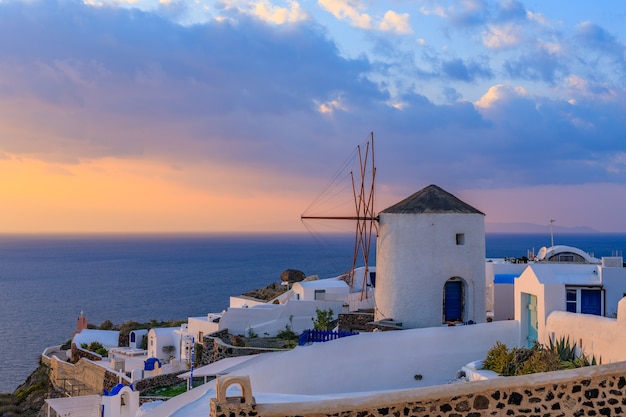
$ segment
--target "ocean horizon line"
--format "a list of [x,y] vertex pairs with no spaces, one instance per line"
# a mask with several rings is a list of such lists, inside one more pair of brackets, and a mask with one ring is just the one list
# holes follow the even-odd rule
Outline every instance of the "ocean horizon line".
[[[134,237],[178,237],[182,238],[207,237],[287,237],[296,236],[300,237],[307,236],[315,237],[324,236],[328,236],[347,237],[354,236],[355,232],[346,231],[336,232],[319,232],[313,233],[305,231],[280,231],[278,232],[266,231],[259,232],[255,231],[249,231],[209,232],[211,231],[193,232],[156,231],[152,232],[0,232],[0,238],[12,237],[63,238],[78,238],[109,237],[113,238]],[[587,235],[591,236],[595,235],[610,236],[626,235],[626,231],[604,231],[554,230],[553,236],[566,235]],[[496,230],[492,231],[486,230],[484,235],[521,235],[536,236],[543,235],[550,236],[550,231],[541,231],[531,230],[525,231],[513,230],[509,231],[505,230]]]

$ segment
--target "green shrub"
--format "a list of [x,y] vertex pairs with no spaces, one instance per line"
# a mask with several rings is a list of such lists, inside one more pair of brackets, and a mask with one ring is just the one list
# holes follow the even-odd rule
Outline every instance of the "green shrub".
[[562,337],[555,343],[550,339],[550,350],[554,351],[558,356],[562,362],[567,362],[576,360],[576,342],[572,347],[570,345],[569,335],[567,339]]
[[523,375],[542,372],[548,372],[563,369],[570,369],[585,366],[596,365],[598,362],[595,357],[589,358],[586,354],[576,355],[576,345],[570,346],[569,338],[565,339],[562,338],[554,344],[551,340],[549,347],[544,346],[536,343],[530,348],[514,348],[510,350],[505,345],[498,341],[488,352],[483,364],[483,369],[491,370],[503,376]]
[[108,356],[108,351],[101,343],[96,341],[92,341],[90,344],[84,343],[81,344],[81,348],[89,351],[94,352],[104,357]]
[[333,321],[334,313],[332,309],[327,309],[321,310],[316,307],[316,319],[312,319],[313,321],[315,331],[316,330],[329,330],[329,326]]
[[545,348],[540,345],[536,345],[537,347],[530,356],[526,359],[516,371],[516,375],[524,375],[543,372],[549,372],[559,370],[561,366],[561,361],[555,351]]
[[507,346],[501,342],[497,341],[495,345],[488,351],[487,356],[483,363],[483,369],[491,370],[499,374],[504,375],[508,374],[508,369],[510,365],[513,361],[513,357]]
[[114,324],[109,320],[105,320],[99,327],[100,330],[111,330],[114,328]]
[[299,336],[299,335],[294,332],[289,325],[286,325],[284,330],[281,331],[277,333],[276,337],[281,339],[288,340],[297,340]]

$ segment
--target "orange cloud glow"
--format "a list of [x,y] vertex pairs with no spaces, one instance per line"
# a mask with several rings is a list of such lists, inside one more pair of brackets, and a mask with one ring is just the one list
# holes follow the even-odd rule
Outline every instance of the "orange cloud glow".
[[[8,158],[0,161],[0,193],[3,197],[3,203],[0,207],[0,230],[4,233],[105,232],[174,232],[303,231],[299,216],[305,201],[289,194],[281,195],[266,193],[253,194],[235,189],[214,187],[199,188],[178,181],[184,176],[196,176],[199,182],[204,178],[214,177],[215,173],[197,168],[186,171],[176,170],[153,162],[109,159],[77,165],[57,165],[29,159]],[[221,172],[232,180],[237,175],[249,176],[250,173]]]

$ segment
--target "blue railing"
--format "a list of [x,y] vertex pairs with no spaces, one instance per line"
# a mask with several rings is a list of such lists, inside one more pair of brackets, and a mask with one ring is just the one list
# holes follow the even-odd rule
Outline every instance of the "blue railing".
[[324,342],[358,334],[359,333],[353,332],[338,332],[318,330],[305,330],[299,337],[298,343],[300,347],[301,346],[311,343]]

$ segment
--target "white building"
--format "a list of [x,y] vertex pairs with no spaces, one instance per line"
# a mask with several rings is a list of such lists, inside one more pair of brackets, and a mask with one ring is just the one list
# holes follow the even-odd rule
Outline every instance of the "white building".
[[[377,269],[371,267],[369,276],[365,277],[365,267],[355,269],[352,280],[354,282],[350,286],[343,277],[324,279],[312,279],[294,283],[290,289],[268,301],[242,296],[230,296],[230,306],[225,312],[209,314],[205,317],[190,317],[188,324],[188,335],[198,341],[208,334],[221,330],[228,329],[229,333],[237,335],[247,335],[251,333],[258,335],[275,335],[288,327],[295,332],[300,332],[313,327],[313,321],[317,315],[316,310],[332,310],[335,319],[339,313],[374,307],[374,291],[370,276]],[[367,282],[363,285],[365,278]]]
[[350,287],[345,281],[336,279],[325,279],[323,280],[316,280],[297,282],[292,285],[292,289],[296,300],[305,300],[342,301],[346,300],[350,292]]
[[[626,293],[626,271],[620,258],[604,258],[601,263],[570,248],[547,248],[528,264],[485,263],[484,214],[437,187],[432,185],[380,213],[376,291],[376,320],[391,319],[403,323],[404,331],[364,333],[329,342],[299,347],[289,351],[256,355],[245,362],[223,370],[233,376],[249,377],[258,403],[286,402],[299,403],[346,398],[356,404],[380,392],[392,399],[398,391],[456,382],[456,372],[467,363],[483,359],[490,348],[498,341],[511,347],[530,344],[537,340],[544,343],[566,336],[584,346],[585,352],[600,355],[607,361],[626,361],[626,300],[621,300]],[[215,326],[244,333],[250,327],[258,334],[282,329],[289,322],[297,332],[301,321],[316,308],[344,307],[345,301],[362,290],[360,285],[347,286],[343,281],[333,279],[294,284],[291,290],[272,301],[247,304],[245,298],[237,297],[227,312],[192,321],[187,329],[150,329],[148,349],[152,357],[163,358],[164,345],[182,350],[183,334],[199,336]],[[188,417],[209,414],[209,400],[216,395],[214,380],[144,412],[145,417]],[[503,316],[504,320],[485,323],[487,300],[491,293],[494,316]],[[513,305],[513,310],[498,311],[499,303]],[[479,324],[469,326],[441,326],[471,321]],[[506,285],[501,291],[489,291],[489,286]],[[371,291],[371,281],[364,287]]]
[[119,346],[119,331],[107,330],[83,329],[81,332],[74,335],[72,342],[74,344],[79,348],[83,345],[88,345],[94,342],[100,343],[104,348],[108,350]]
[[461,323],[470,321],[481,323],[486,320],[485,295],[486,291],[485,276],[485,241],[484,214],[435,185],[431,185],[379,213],[380,225],[377,241],[377,267],[375,320],[392,319],[407,328],[438,326],[444,323]]
[[506,320],[511,320],[515,319],[514,290],[515,279],[519,277],[524,270],[529,265],[526,263],[515,263],[508,260],[500,259],[489,259],[486,263],[486,284],[487,288],[486,301],[487,318],[495,321]]
[[[519,278],[515,280],[515,293],[514,298],[516,318],[520,323],[521,338],[529,346],[537,341],[547,345],[553,336],[546,326],[546,321],[552,312],[559,311],[589,315],[616,317],[619,302],[626,294],[626,272],[621,257],[602,258],[602,264],[550,262],[529,264]],[[580,316],[570,316],[574,321]]]
[[[72,397],[66,397],[46,399],[47,411],[45,416],[49,417],[52,415],[61,416],[89,416],[112,417],[135,417],[139,409],[139,392],[128,386],[118,384],[110,392],[103,395],[92,395]],[[50,413],[54,410],[54,414]]]
[[143,337],[147,337],[148,331],[147,329],[137,329],[139,330],[134,330],[129,333],[129,347],[133,349],[140,349],[142,345]]
[[220,322],[222,314],[218,313],[210,313],[205,316],[199,317],[189,317],[187,325],[188,335],[193,338],[196,343],[201,343],[205,335],[211,334],[220,330]]
[[180,359],[181,347],[181,335],[179,327],[175,327],[171,328],[154,328],[149,330],[148,335],[148,358],[157,358],[162,363],[169,363],[171,359]]

